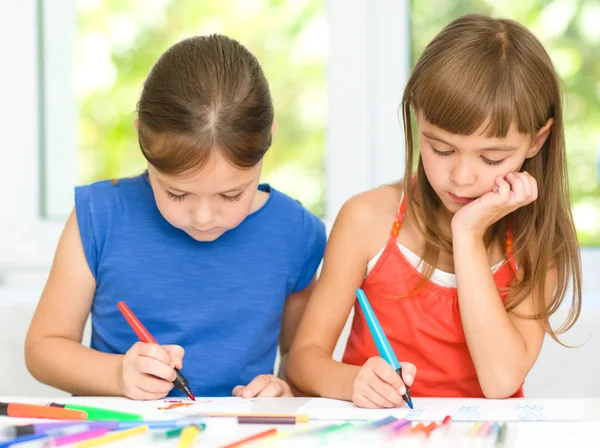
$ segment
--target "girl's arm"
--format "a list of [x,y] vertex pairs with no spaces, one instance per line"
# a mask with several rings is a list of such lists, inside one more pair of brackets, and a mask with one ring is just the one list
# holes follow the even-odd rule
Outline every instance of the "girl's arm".
[[315,288],[316,278],[315,276],[307,288],[290,295],[286,302],[283,313],[279,345],[280,349],[280,366],[278,374],[280,378],[285,379],[285,365],[290,348],[295,337],[302,317],[306,308],[309,299]]
[[85,347],[81,343],[84,326],[90,311],[95,293],[96,283],[85,257],[75,211],[72,211],[59,242],[50,274],[30,326],[25,345],[25,358],[28,369],[35,378],[44,383],[77,395],[123,395],[136,399],[156,399],[164,397],[172,388],[175,377],[173,366],[180,368],[184,350],[178,346],[159,346],[155,344],[136,343],[125,355],[107,354]]
[[360,287],[366,270],[367,260],[362,250],[361,237],[365,213],[359,213],[361,203],[355,198],[347,202],[342,208],[333,226],[325,251],[322,271],[312,296],[308,304],[289,353],[285,368],[285,374],[290,383],[302,393],[311,396],[322,396],[346,400],[352,400],[352,386],[360,367],[342,364],[331,359],[333,351],[355,301],[355,290]]
[[[381,218],[386,216],[377,203],[391,204],[387,189],[379,189],[365,193],[350,200],[343,206],[333,227],[325,252],[323,269],[306,309],[285,366],[286,377],[301,393],[312,396],[321,396],[352,401],[362,407],[391,407],[403,404],[401,396],[405,391],[405,386],[393,369],[383,359],[376,357],[369,359],[364,366],[347,365],[333,360],[332,353],[355,301],[355,291],[362,285],[370,253],[369,246],[379,247],[384,245],[389,231],[388,227],[393,221],[399,198],[394,198],[390,207],[392,211],[389,222]],[[407,364],[407,370],[414,376],[414,367]],[[374,240],[372,235],[381,235]]]
[[[505,398],[511,396],[523,383],[538,356],[542,346],[545,332],[541,321],[521,318],[517,316],[534,316],[537,312],[533,294],[516,307],[513,311],[507,313],[502,302],[489,267],[489,263],[483,239],[484,233],[489,226],[507,214],[534,201],[537,197],[537,184],[534,178],[525,172],[515,172],[496,179],[496,189],[465,206],[453,216],[452,225],[454,264],[457,281],[460,313],[467,343],[484,395],[489,398]],[[550,304],[557,284],[557,273],[555,268],[550,268],[545,283],[545,303]]]
[[83,346],[81,342],[85,323],[90,312],[95,291],[96,283],[87,263],[81,241],[76,215],[74,210],[68,219],[58,245],[50,274],[30,326],[25,345],[25,358],[28,369],[35,378],[42,382],[77,395],[121,395],[121,364],[123,356],[102,353]]
[[[533,316],[535,312],[533,296],[529,297],[508,314],[505,309],[490,269],[485,246],[482,239],[466,234],[455,234],[453,240],[455,268],[459,299],[459,307],[467,344],[476,369],[480,385],[486,398],[507,398],[514,394],[523,383],[539,354],[543,343],[545,332],[540,321],[521,318],[517,316]],[[545,291],[547,304],[551,299],[557,282],[556,269],[551,269],[546,279]]]

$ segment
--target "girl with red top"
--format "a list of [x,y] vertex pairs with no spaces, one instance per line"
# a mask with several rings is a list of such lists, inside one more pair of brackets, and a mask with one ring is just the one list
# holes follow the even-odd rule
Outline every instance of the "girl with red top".
[[[555,338],[574,324],[579,315],[581,303],[579,250],[570,207],[559,80],[547,53],[532,33],[514,21],[469,14],[454,21],[441,31],[426,48],[412,72],[405,88],[402,105],[406,144],[405,180],[368,191],[350,199],[342,208],[331,233],[320,278],[308,304],[286,364],[286,377],[303,393],[352,401],[363,408],[402,406],[405,385],[410,385],[412,397],[523,397],[522,386],[541,349],[545,332]],[[355,305],[355,290],[362,287],[403,368],[403,379],[379,356],[360,307]],[[355,312],[350,335],[341,364],[330,357],[352,307]],[[548,320],[566,298],[568,285],[572,292],[569,317],[555,333]],[[413,149],[413,116],[418,147]]]

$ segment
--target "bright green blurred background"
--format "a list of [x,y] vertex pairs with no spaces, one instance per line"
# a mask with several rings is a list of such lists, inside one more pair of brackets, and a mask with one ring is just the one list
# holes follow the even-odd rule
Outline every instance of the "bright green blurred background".
[[81,183],[139,173],[146,166],[139,150],[133,122],[142,84],[153,64],[166,49],[181,39],[197,34],[222,33],[237,39],[254,53],[263,67],[270,84],[279,126],[273,144],[265,160],[265,180],[294,197],[320,216],[324,215],[324,130],[327,116],[325,82],[325,66],[327,46],[327,28],[324,5],[321,1],[305,0],[282,1],[270,0],[229,0],[209,1],[187,0],[77,0],[78,28],[77,32],[75,77],[79,117],[80,154],[78,167]]
[[[270,82],[279,126],[274,143],[265,160],[265,180],[298,199],[321,217],[325,209],[325,150],[324,133],[327,116],[325,69],[327,58],[327,25],[324,0],[222,0],[217,2],[185,0],[77,0],[78,27],[75,76],[79,114],[80,159],[79,164],[80,182],[85,183],[101,179],[135,174],[144,168],[133,126],[134,112],[144,78],[154,62],[171,44],[190,35],[217,32],[226,34],[239,40],[257,56]],[[600,142],[600,3],[596,0],[488,0],[412,0],[410,20],[413,62],[433,36],[453,18],[468,12],[481,12],[515,19],[526,25],[543,41],[565,83],[565,117],[570,176],[576,222],[581,244],[600,246],[600,189],[597,177],[597,153]]]

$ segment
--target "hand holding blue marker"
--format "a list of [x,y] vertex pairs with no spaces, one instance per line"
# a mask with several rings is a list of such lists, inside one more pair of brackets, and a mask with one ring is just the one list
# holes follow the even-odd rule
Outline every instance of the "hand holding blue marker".
[[[402,368],[385,335],[363,290],[361,289],[356,289],[356,296],[361,307],[367,323],[381,357],[393,367],[402,380]],[[410,408],[414,409],[410,393],[409,386],[405,384],[406,388],[406,392],[402,397]]]

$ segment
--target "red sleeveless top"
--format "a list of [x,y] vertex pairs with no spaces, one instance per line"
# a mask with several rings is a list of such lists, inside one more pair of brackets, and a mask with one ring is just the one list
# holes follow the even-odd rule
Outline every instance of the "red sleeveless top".
[[[418,292],[406,297],[423,278],[421,273],[404,257],[397,244],[397,237],[406,208],[405,199],[403,199],[389,239],[378,261],[363,282],[362,287],[398,359],[413,363],[418,369],[411,391],[412,397],[484,397],[466,341],[460,315],[457,289],[438,285],[430,281]],[[361,309],[357,302],[354,307],[355,313],[346,349],[342,362],[361,366],[371,357],[379,355]],[[503,263],[493,275],[503,301],[507,298],[507,288],[513,280],[516,268],[512,255],[512,233],[509,227],[506,240],[507,262]],[[522,385],[512,397],[523,397]]]

